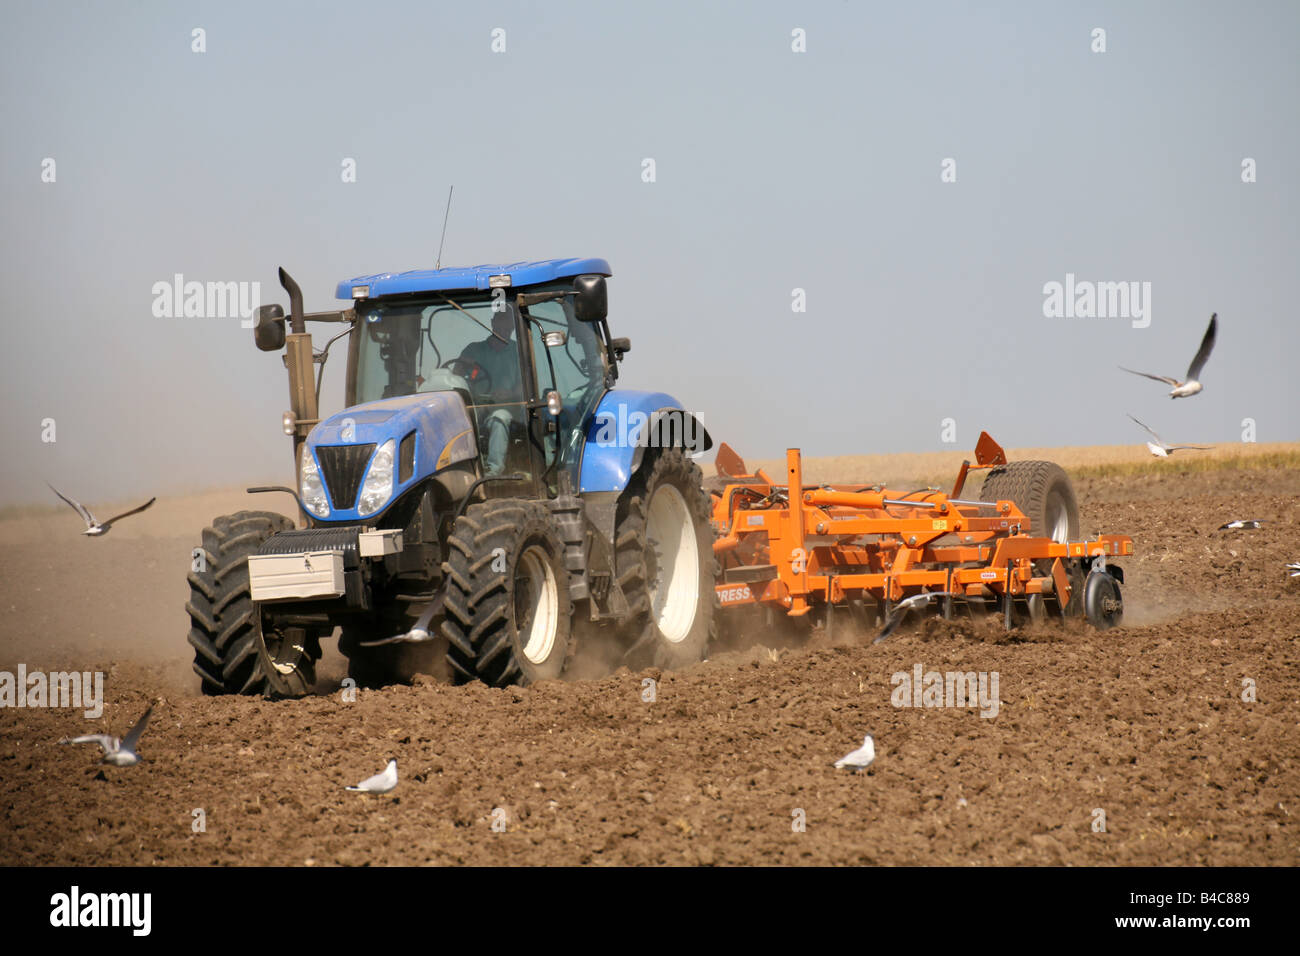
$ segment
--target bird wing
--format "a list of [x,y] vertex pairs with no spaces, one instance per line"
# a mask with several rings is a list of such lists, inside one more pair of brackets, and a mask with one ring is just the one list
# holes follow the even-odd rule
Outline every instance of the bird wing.
[[123,748],[134,753],[136,745],[144,731],[151,714],[153,707],[152,703],[140,718],[127,734],[123,741]]
[[1122,366],[1117,366],[1122,370],[1151,379],[1163,382],[1175,387],[1182,384],[1173,378],[1151,374],[1130,369]]
[[1156,439],[1157,443],[1163,446],[1164,444],[1160,436],[1150,428],[1130,414],[1126,413],[1131,419]]
[[1211,319],[1199,349],[1191,363],[1188,369],[1187,377],[1189,381],[1198,380],[1202,369],[1207,361],[1215,344],[1217,329],[1217,313],[1213,313]]
[[84,506],[72,499],[64,495],[47,482],[47,486],[62,500],[75,510],[89,526],[95,525],[95,520],[89,511]]
[[886,639],[895,631],[906,616],[910,608],[902,605],[899,605],[894,608],[887,617],[885,625],[878,635],[874,640],[874,643],[878,643]]
[[878,643],[889,637],[897,628],[911,610],[928,605],[930,601],[936,598],[953,596],[953,592],[937,592],[929,591],[914,595],[901,601],[890,611],[883,629],[872,643]]
[[150,507],[156,500],[156,496],[144,504],[136,508],[118,515],[102,523],[102,527],[107,528],[120,519],[130,516],[143,511]]
[[846,766],[863,767],[870,765],[875,759],[874,743],[869,736],[864,741],[863,746],[835,762],[834,766],[838,769]]
[[73,738],[66,738],[60,741],[60,743],[67,744],[75,744],[94,743],[101,747],[103,751],[106,755],[114,752],[117,748],[117,740],[110,735],[104,734],[94,734],[92,735],[84,735]]
[[[347,787],[348,790],[370,792],[391,787],[395,782],[395,768],[391,766],[384,771],[367,778],[354,787]],[[390,768],[394,773],[389,774]]]
[[1178,445],[1180,446],[1169,446],[1168,450],[1172,452],[1178,450],[1210,450],[1215,446]]

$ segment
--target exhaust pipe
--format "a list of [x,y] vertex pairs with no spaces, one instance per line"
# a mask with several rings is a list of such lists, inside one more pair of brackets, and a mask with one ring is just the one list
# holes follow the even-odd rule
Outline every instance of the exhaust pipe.
[[[312,343],[310,334],[306,330],[302,294],[299,284],[281,267],[279,271],[279,281],[290,297],[290,333],[285,336],[286,353],[285,362],[289,377],[290,407],[294,422],[293,436],[295,477],[299,470],[303,443],[307,435],[318,420],[318,412]],[[306,528],[307,516],[304,511],[300,516]]]
[[279,279],[282,286],[289,295],[290,301],[291,330],[295,333],[306,333],[303,306],[303,302],[301,290],[298,284],[287,272],[284,268],[279,267]]

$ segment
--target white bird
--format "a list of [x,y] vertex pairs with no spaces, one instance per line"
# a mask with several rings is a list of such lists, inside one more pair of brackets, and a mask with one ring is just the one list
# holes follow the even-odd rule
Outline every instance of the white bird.
[[1217,530],[1229,530],[1258,529],[1262,527],[1263,521],[1256,519],[1240,519],[1231,521],[1220,526]]
[[864,770],[872,764],[875,758],[875,752],[874,741],[872,735],[866,735],[862,747],[852,752],[834,763],[834,768],[839,769],[847,767],[856,771]]
[[1185,381],[1180,381],[1174,378],[1145,373],[1119,366],[1123,370],[1171,385],[1173,389],[1170,393],[1170,398],[1188,397],[1199,393],[1203,387],[1199,380],[1200,374],[1209,357],[1214,346],[1217,328],[1217,313],[1213,313],[1199,349],[1188,368]]
[[156,501],[156,497],[136,508],[118,515],[104,522],[99,522],[87,508],[78,502],[64,495],[47,482],[47,484],[56,495],[74,509],[80,515],[87,525],[86,530],[82,534],[92,536],[99,536],[105,534],[115,522],[127,517],[146,510]]
[[60,744],[73,744],[94,743],[100,746],[103,751],[102,763],[120,767],[136,765],[141,759],[136,751],[136,747],[150,717],[155,701],[148,708],[124,738],[103,734],[84,735],[73,738],[65,738],[59,741]]
[[931,600],[935,598],[952,596],[951,592],[923,592],[907,598],[899,602],[890,610],[883,629],[872,643],[878,643],[889,637],[903,621],[911,610],[917,609],[927,606]]
[[1171,446],[1163,442],[1153,430],[1130,414],[1130,418],[1156,439],[1155,443],[1148,441],[1146,445],[1153,456],[1162,458],[1169,457],[1175,450],[1211,450],[1213,446],[1180,445]]
[[1300,562],[1288,564],[1287,569],[1290,573],[1289,577],[1300,577]]
[[347,791],[364,792],[378,794],[388,793],[396,787],[398,782],[397,763],[395,758],[390,758],[384,771],[361,781],[358,785],[345,787]]

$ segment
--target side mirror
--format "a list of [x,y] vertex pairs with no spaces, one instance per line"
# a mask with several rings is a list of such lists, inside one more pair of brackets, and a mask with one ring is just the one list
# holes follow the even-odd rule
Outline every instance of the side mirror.
[[284,347],[286,339],[285,321],[283,308],[278,304],[259,306],[255,311],[255,319],[254,336],[257,347],[263,351],[277,351]]
[[580,321],[591,323],[603,321],[608,314],[606,277],[598,275],[581,275],[574,279],[575,304],[575,317]]

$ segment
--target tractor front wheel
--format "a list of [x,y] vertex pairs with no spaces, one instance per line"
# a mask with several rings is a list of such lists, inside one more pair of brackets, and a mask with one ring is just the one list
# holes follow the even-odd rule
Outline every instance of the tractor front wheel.
[[[194,553],[188,580],[191,593],[186,608],[192,622],[187,640],[195,651],[194,670],[200,679],[204,695],[283,693],[292,685],[305,693],[314,681],[314,662],[320,655],[318,635],[301,630],[271,637],[270,654],[262,637],[258,610],[250,595],[248,560],[272,534],[293,529],[294,523],[282,514],[260,511],[243,511],[217,518],[202,532],[202,545]],[[274,669],[275,681],[268,680],[268,669]]]
[[533,500],[495,499],[469,506],[453,527],[448,540],[448,558],[443,567],[447,580],[443,633],[448,641],[448,660],[458,681],[479,679],[495,687],[561,677],[570,658],[572,608],[562,540],[546,506]]

